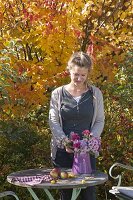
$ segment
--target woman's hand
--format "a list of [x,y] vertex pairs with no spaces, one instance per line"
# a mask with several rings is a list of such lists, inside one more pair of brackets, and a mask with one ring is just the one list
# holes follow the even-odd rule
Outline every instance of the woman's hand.
[[69,147],[66,146],[65,149],[66,147],[66,152],[70,153],[74,153],[73,149]]
[[72,146],[71,147],[71,142],[67,136],[65,139],[64,137],[64,141],[63,141],[65,149],[66,149],[66,152],[71,153],[73,153],[74,152]]

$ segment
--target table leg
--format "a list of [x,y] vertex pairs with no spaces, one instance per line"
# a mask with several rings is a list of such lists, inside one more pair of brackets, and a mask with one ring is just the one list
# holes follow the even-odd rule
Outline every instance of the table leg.
[[28,187],[27,188],[28,190],[32,196],[34,200],[39,200],[39,199],[35,193],[32,188]]
[[79,195],[81,191],[81,188],[73,188],[72,196],[71,200],[76,200]]
[[[32,188],[28,187],[27,188],[28,190],[32,196],[34,200],[39,200],[39,199],[35,193]],[[47,195],[49,199],[50,200],[55,200],[52,195],[49,191],[48,189],[44,189],[44,190]]]
[[48,189],[44,189],[45,192],[49,198],[49,200],[55,200],[52,195]]
[[[81,191],[81,188],[73,188],[73,190],[71,200],[76,200],[79,195]],[[28,190],[32,196],[34,200],[39,200],[39,199],[35,193],[32,188],[28,187],[27,188]],[[44,190],[47,195],[49,199],[50,200],[55,200],[52,195],[49,191],[48,189],[44,189]]]

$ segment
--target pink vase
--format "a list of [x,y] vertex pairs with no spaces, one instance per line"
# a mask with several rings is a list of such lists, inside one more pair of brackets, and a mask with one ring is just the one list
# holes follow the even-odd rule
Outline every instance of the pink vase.
[[78,153],[80,152],[77,153],[77,151],[74,155],[74,159],[72,168],[72,172],[75,174],[90,174],[92,171],[90,160],[90,156],[89,153],[82,152]]

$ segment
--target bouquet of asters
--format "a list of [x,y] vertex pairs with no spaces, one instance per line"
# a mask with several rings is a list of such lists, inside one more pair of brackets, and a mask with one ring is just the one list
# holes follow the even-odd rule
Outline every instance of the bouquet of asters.
[[68,140],[67,139],[65,144],[66,148],[72,149],[74,153],[74,158],[73,162],[72,171],[74,174],[91,173],[92,171],[90,159],[90,154],[92,154],[96,156],[98,156],[101,145],[101,139],[93,136],[93,134],[88,130],[84,130],[82,133],[82,140],[80,137],[77,133],[73,132],[72,131]]
[[101,139],[97,137],[95,137],[94,138],[93,133],[92,133],[88,130],[84,130],[82,133],[82,140],[80,137],[77,133],[73,132],[70,133],[70,135],[69,139],[65,142],[65,146],[69,148],[73,149],[74,152],[88,152],[95,155],[96,156],[98,155],[101,147]]

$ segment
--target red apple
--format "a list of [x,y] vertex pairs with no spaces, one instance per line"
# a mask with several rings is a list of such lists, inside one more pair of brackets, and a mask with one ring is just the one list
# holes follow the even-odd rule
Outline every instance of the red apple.
[[58,177],[60,174],[60,169],[59,168],[55,168],[50,171],[50,175],[54,178],[58,178]]
[[63,171],[60,173],[60,177],[63,179],[67,179],[68,177],[68,173],[64,171]]

